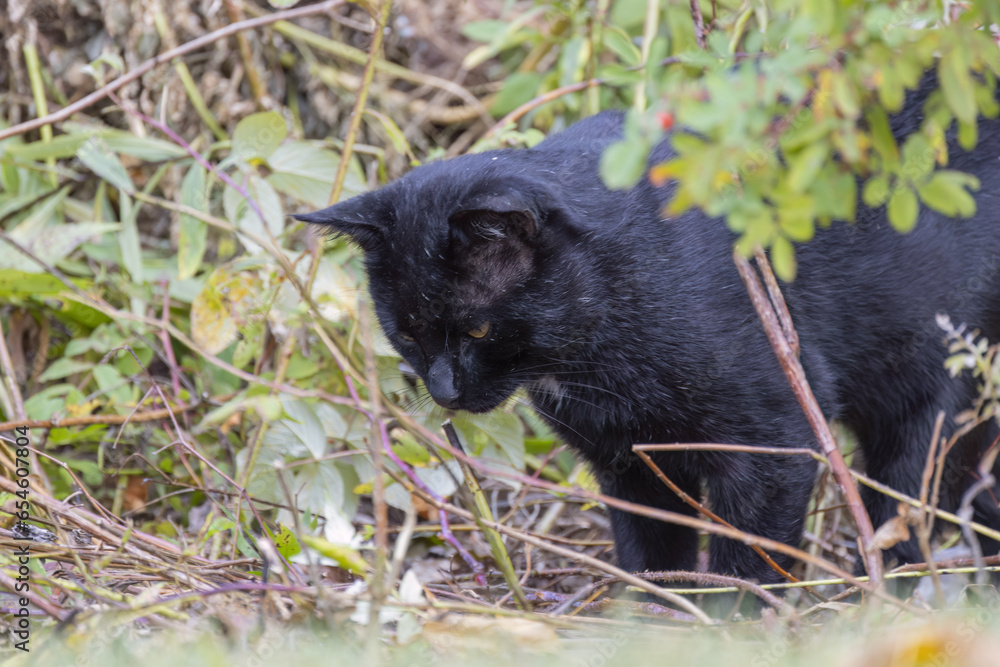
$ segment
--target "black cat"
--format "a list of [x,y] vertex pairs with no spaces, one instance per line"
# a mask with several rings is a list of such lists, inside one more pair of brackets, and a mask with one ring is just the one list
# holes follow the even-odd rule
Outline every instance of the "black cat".
[[[702,442],[814,448],[815,438],[766,338],[731,258],[735,238],[723,222],[693,211],[671,219],[661,213],[673,190],[643,181],[630,191],[608,191],[597,172],[602,150],[621,136],[623,114],[605,111],[529,149],[487,152],[423,166],[384,188],[297,219],[325,225],[357,242],[364,250],[372,297],[385,335],[422,378],[435,401],[446,408],[485,413],[525,386],[537,411],[592,463],[606,494],[684,514],[694,514],[631,453],[633,443]],[[950,378],[942,365],[947,353],[934,317],[940,311],[1000,341],[1000,211],[993,206],[1000,191],[1000,120],[983,120],[976,149],[965,153],[950,137],[951,167],[980,178],[975,218],[955,221],[922,206],[914,231],[900,235],[888,225],[884,209],[859,208],[856,224],[836,223],[797,248],[798,278],[782,287],[800,337],[802,362],[826,417],[847,423],[859,437],[872,478],[917,497],[935,415],[946,410],[946,433],[954,429],[952,416],[972,405],[974,381]],[[714,511],[742,530],[798,545],[816,468],[810,457],[692,452],[661,454],[654,459],[679,486],[697,498],[704,483]],[[698,539],[694,530],[612,511],[619,565],[631,571],[694,569]],[[954,509],[997,429],[985,426],[967,436],[951,456],[942,505]],[[770,582],[780,577],[746,546],[726,539],[711,540],[710,570]],[[898,137],[918,129],[923,103],[937,82],[930,76],[891,122]],[[865,489],[865,503],[876,527],[897,514],[896,501]],[[985,491],[976,500],[976,520],[1000,527],[996,497]],[[914,540],[893,546],[886,556],[900,562],[923,561]],[[666,140],[649,156],[652,165],[672,155]]]

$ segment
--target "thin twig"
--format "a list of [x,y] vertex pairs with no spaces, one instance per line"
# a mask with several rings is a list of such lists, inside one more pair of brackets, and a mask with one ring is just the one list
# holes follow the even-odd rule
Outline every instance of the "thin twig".
[[584,90],[591,87],[601,85],[606,82],[600,79],[595,78],[558,88],[535,98],[521,105],[506,115],[498,121],[481,137],[480,141],[491,137],[505,127],[516,122],[523,116],[536,108],[565,95]]
[[944,608],[946,601],[940,578],[933,560],[933,556],[930,541],[934,519],[931,509],[927,504],[935,467],[936,456],[941,438],[941,432],[945,416],[945,411],[939,411],[936,418],[922,476],[919,501],[924,508],[920,514],[920,519],[916,529],[919,546],[929,567],[935,592],[935,597],[940,608]]
[[882,554],[874,545],[874,532],[871,521],[828,424],[809,385],[799,359],[792,351],[772,306],[748,260],[737,251],[732,255],[771,344],[775,351],[792,388],[814,432],[849,508],[858,530],[864,559],[873,585],[880,586],[882,578]]
[[694,25],[696,41],[700,49],[707,49],[706,36],[706,30],[702,13],[699,2],[699,0],[690,0],[691,13]]
[[[673,482],[651,458],[646,452],[633,448],[633,450],[648,467],[652,470],[655,475],[686,503],[700,513],[715,522],[735,529],[733,525],[693,498]],[[760,547],[756,545],[751,545],[752,549],[776,572],[789,581],[794,582],[800,581],[779,565]],[[812,589],[806,589],[817,598],[822,599],[824,598]]]
[[758,247],[755,250],[755,258],[765,283],[774,308],[781,323],[782,329],[791,349],[796,357],[800,354],[798,334],[794,327],[785,301],[772,269],[762,248]]

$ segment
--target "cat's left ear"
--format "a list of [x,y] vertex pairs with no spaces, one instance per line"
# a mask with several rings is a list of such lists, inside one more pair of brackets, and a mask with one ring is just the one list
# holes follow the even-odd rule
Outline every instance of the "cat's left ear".
[[452,239],[462,245],[472,245],[479,242],[508,241],[516,240],[530,245],[538,235],[541,212],[540,207],[534,202],[516,192],[492,193],[468,197],[449,218],[449,223]]
[[371,251],[384,243],[387,230],[382,202],[376,191],[351,198],[327,208],[308,214],[300,214],[292,216],[297,220],[309,223],[324,225],[337,234],[345,235],[355,242],[365,251]]

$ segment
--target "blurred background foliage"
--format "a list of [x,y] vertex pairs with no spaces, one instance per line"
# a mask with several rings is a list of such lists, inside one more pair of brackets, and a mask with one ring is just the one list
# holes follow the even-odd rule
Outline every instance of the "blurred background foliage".
[[[381,413],[394,454],[436,495],[458,498],[463,472],[440,448],[443,413],[405,372],[368,312],[358,251],[340,241],[325,242],[289,217],[382,185],[421,163],[476,150],[528,146],[602,108],[629,108],[624,139],[607,150],[601,168],[610,187],[628,187],[642,177],[650,147],[672,129],[676,157],[649,173],[654,182],[677,184],[669,214],[697,206],[727,221],[744,249],[768,247],[779,278],[795,277],[794,246],[834,219],[853,220],[858,203],[887,207],[890,222],[903,233],[913,226],[920,204],[954,215],[971,216],[975,178],[948,169],[944,134],[955,121],[963,148],[976,144],[978,115],[996,116],[995,87],[1000,64],[993,28],[1000,20],[998,3],[948,0],[706,0],[692,3],[650,0],[398,0],[387,12],[377,3],[341,3],[329,10],[206,41],[52,124],[0,138],[0,316],[10,359],[0,391],[0,421],[34,420],[32,470],[36,492],[102,504],[112,516],[207,558],[261,558],[263,540],[292,562],[306,562],[299,537],[320,536],[321,561],[343,585],[371,574],[376,480],[383,483],[394,526],[407,517],[432,522],[418,531],[406,563],[431,562],[420,581],[446,581],[445,570],[469,571],[437,533],[436,517],[393,463],[379,480],[370,453],[382,440],[369,415]],[[152,58],[240,21],[267,16],[297,3],[193,0],[0,0],[0,28],[7,52],[0,70],[0,137],[6,129],[76,103]],[[449,415],[470,453],[496,470],[527,472],[560,484],[597,488],[589,474],[520,401],[490,415]],[[530,488],[512,478],[489,481],[492,512],[510,523],[534,526],[543,510],[548,530],[593,556],[610,557],[605,523],[593,507]],[[898,146],[888,121],[928,68],[938,70],[940,83],[919,130]],[[853,540],[847,525],[812,518],[817,553],[851,570],[852,553],[828,545]],[[470,531],[460,536],[478,559],[502,561],[505,555]],[[532,569],[567,566],[567,560],[536,553]],[[88,576],[108,587],[96,562]],[[75,604],[85,608],[101,598],[83,595]],[[522,564],[524,546],[508,545]]]

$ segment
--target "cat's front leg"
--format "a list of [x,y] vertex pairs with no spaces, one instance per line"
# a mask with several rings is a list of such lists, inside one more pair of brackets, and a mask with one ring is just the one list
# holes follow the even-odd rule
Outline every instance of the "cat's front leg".
[[[694,529],[664,522],[612,508],[610,513],[615,542],[618,567],[631,572],[682,570],[694,570],[696,565],[698,537]],[[660,509],[693,516],[695,511],[652,474],[645,464],[633,455],[616,459],[609,467],[596,467],[597,477],[605,494],[627,501]],[[695,498],[699,496],[698,478],[690,478],[668,468],[665,472],[679,486]]]
[[[816,463],[811,457],[799,455],[780,456],[770,455],[728,454],[727,465],[708,477],[709,499],[714,512],[740,530],[795,546],[801,541],[806,513],[816,474]],[[748,545],[730,539],[713,537],[710,544],[709,570],[716,573],[736,576],[761,583],[776,583],[785,579]],[[772,559],[786,570],[794,563],[790,557],[771,552]],[[809,446],[807,441],[800,446]]]

